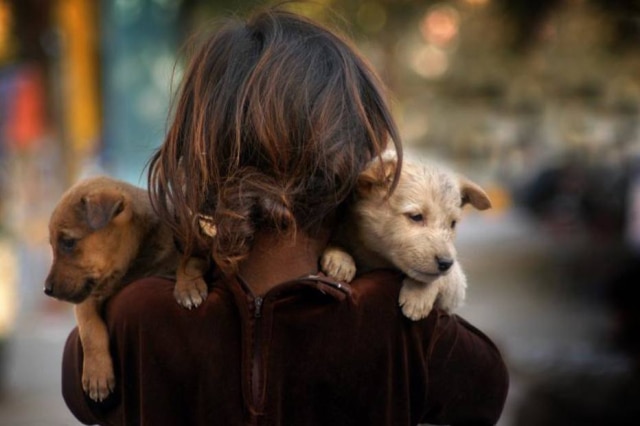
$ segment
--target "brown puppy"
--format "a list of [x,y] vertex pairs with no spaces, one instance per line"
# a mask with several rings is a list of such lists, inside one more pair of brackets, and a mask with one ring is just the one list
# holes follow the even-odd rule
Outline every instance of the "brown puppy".
[[50,296],[76,304],[75,311],[84,354],[83,373],[83,388],[93,400],[102,401],[114,390],[115,380],[108,345],[109,340],[105,324],[100,314],[103,303],[125,285],[144,276],[157,275],[177,275],[174,295],[179,303],[186,308],[196,307],[207,297],[208,289],[202,277],[209,263],[200,258],[191,258],[184,262],[176,248],[171,230],[160,221],[153,210],[146,190],[106,177],[97,177],[81,181],[72,187],[64,194],[52,213],[49,225],[50,241],[53,251],[53,262],[45,284],[45,293]]
[[466,277],[457,259],[454,244],[455,228],[461,217],[463,205],[469,204],[480,210],[488,209],[492,205],[487,195],[478,185],[440,166],[424,164],[410,159],[404,161],[398,185],[392,195],[388,195],[389,186],[396,167],[396,158],[392,155],[386,155],[382,161],[377,160],[360,176],[354,202],[320,260],[323,271],[334,278],[348,282],[353,278],[357,270],[361,272],[380,267],[395,267],[406,274],[399,297],[399,303],[405,316],[415,321],[427,316],[436,302],[443,309],[450,311],[458,307],[465,297],[466,287]]

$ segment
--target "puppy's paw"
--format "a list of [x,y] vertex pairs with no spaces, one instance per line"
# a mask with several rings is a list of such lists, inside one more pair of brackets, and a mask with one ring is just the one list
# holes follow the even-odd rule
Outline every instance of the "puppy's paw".
[[84,390],[93,401],[100,402],[106,399],[110,393],[114,392],[115,386],[115,378],[111,359],[108,354],[97,356],[85,356],[83,364],[82,385]]
[[399,305],[401,308],[404,315],[408,318],[414,321],[417,321],[428,316],[432,309],[436,297],[431,297],[429,292],[417,285],[408,285],[405,283],[400,290],[399,299]]
[[179,304],[185,308],[190,309],[198,307],[206,298],[208,294],[208,290],[207,285],[202,277],[191,279],[182,278],[177,280],[174,289],[174,297]]
[[353,257],[342,249],[334,246],[328,246],[323,253],[320,261],[323,272],[329,276],[339,281],[350,282],[354,277],[356,273],[356,266]]

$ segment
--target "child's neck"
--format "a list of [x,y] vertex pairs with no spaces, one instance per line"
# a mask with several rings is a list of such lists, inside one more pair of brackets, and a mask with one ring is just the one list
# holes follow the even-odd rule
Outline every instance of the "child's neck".
[[281,283],[301,276],[318,272],[318,260],[322,250],[326,244],[324,240],[311,238],[303,233],[299,232],[292,235],[283,236],[272,233],[260,233],[256,235],[251,251],[246,259],[239,264],[239,274],[256,295],[264,295],[271,289]]

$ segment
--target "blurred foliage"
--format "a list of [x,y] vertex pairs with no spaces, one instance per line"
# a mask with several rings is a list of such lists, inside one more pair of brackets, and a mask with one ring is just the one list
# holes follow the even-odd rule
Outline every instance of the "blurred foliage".
[[638,49],[640,46],[640,0],[591,0],[614,25],[614,33],[611,42],[611,47],[615,49]]
[[604,19],[608,20],[614,29],[611,41],[611,47],[618,49],[636,48],[640,47],[640,0],[474,0],[464,0],[448,2],[440,0],[323,0],[293,2],[249,0],[183,0],[184,8],[196,13],[199,17],[233,13],[241,15],[257,6],[268,4],[283,4],[292,9],[317,18],[331,16],[333,11],[349,24],[350,30],[369,37],[384,36],[401,30],[423,13],[432,5],[444,3],[464,3],[475,5],[493,6],[508,24],[513,34],[510,46],[517,52],[525,52],[539,40],[544,24],[552,14],[573,3],[590,3],[600,10]]
[[344,21],[341,26],[348,27],[349,32],[353,32],[370,35],[379,33],[399,30],[406,26],[407,21],[413,20],[418,12],[424,11],[430,5],[442,2],[437,0],[330,0],[296,1],[288,2],[268,0],[183,0],[183,6],[194,19],[207,19],[215,16],[232,14],[242,16],[256,7],[268,5],[281,5],[286,8],[320,20]]
[[610,47],[614,49],[639,48],[640,44],[640,0],[507,0],[495,0],[501,13],[505,16],[513,31],[513,48],[519,52],[527,51],[538,40],[544,25],[551,14],[572,3],[591,3],[601,11],[603,18],[610,22],[613,28],[613,35],[610,42]]
[[[180,11],[185,32],[209,19],[225,15],[243,15],[256,7],[279,4],[317,19],[335,21],[355,37],[362,36],[379,41],[387,40],[421,16],[430,7],[436,4],[479,5],[495,8],[512,33],[512,42],[508,45],[516,52],[525,53],[540,40],[545,24],[550,16],[571,4],[584,3],[594,5],[613,29],[609,46],[614,49],[638,49],[640,45],[640,0],[459,0],[455,1],[433,0],[323,0],[284,2],[279,0],[176,0],[181,4]],[[19,40],[16,57],[44,60],[48,49],[56,48],[50,44],[51,34],[43,34],[42,30],[50,26],[52,7],[56,2],[48,0],[4,0],[14,14],[13,24],[11,30],[15,39]]]
[[532,45],[540,32],[542,27],[553,11],[559,7],[566,0],[497,0],[499,10],[507,19],[513,32],[513,42],[512,47],[517,51],[526,49]]

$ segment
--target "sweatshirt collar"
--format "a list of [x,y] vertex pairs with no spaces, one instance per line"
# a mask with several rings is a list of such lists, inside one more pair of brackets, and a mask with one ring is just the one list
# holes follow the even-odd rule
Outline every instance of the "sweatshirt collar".
[[[269,297],[297,288],[310,288],[335,299],[341,301],[350,296],[352,291],[351,286],[343,282],[337,281],[321,273],[305,275],[283,282],[275,286],[266,293],[263,298]],[[250,287],[240,275],[236,275],[231,281],[235,281],[244,292],[254,298],[256,297]]]

